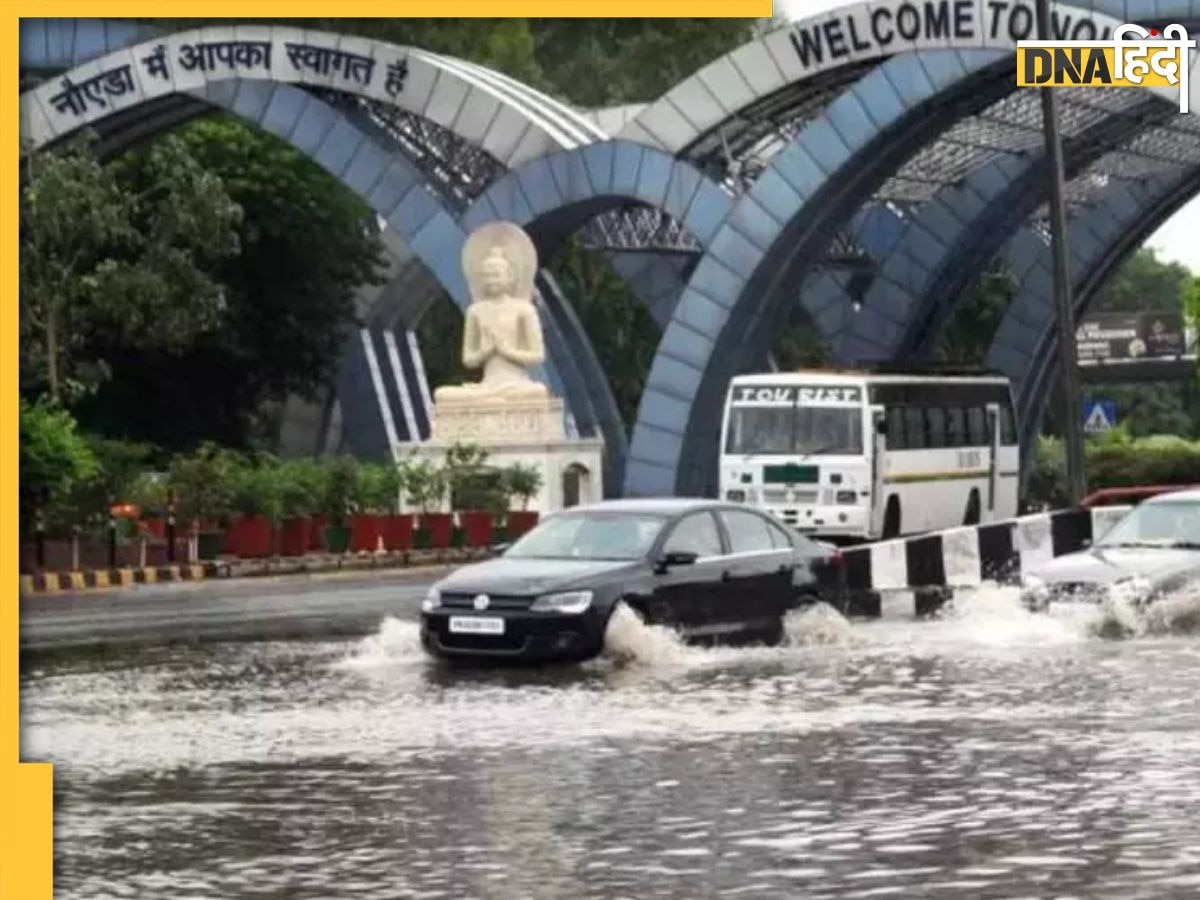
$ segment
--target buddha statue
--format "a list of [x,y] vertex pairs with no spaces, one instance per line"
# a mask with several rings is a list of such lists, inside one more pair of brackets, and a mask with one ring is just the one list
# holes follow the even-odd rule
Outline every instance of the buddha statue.
[[462,360],[468,369],[483,368],[482,380],[478,383],[439,387],[435,392],[435,401],[469,402],[520,399],[541,399],[549,397],[547,386],[530,378],[527,369],[544,362],[545,352],[541,325],[532,298],[537,262],[536,250],[527,234],[517,225],[505,221],[482,226],[468,238],[463,251],[463,268],[471,293],[471,302],[465,317]]

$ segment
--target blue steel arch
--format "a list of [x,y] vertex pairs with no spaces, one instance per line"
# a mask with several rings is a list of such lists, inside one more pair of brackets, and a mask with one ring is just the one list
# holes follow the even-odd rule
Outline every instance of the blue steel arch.
[[[1190,170],[1149,179],[1134,185],[1121,183],[1109,189],[1096,205],[1081,211],[1069,223],[1070,266],[1076,317],[1083,315],[1120,266],[1154,231],[1200,192],[1200,166]],[[1050,388],[1058,372],[1058,343],[1054,315],[1052,264],[1049,244],[1028,230],[1017,236],[1007,253],[1010,264],[1019,274],[1020,288],[999,327],[988,356],[988,364],[1008,375],[1014,383],[1022,435],[1036,434],[1046,410]],[[1032,441],[1023,441],[1025,464],[1029,464]]]
[[[1048,170],[1043,152],[997,158],[972,172],[961,184],[942,189],[920,207],[906,225],[904,236],[878,266],[878,276],[864,299],[863,311],[837,346],[837,358],[844,362],[868,362],[929,357],[937,332],[981,269],[980,262],[992,259],[1043,201]],[[1105,117],[1062,142],[1068,180],[1106,153],[1119,147],[1146,127],[1150,128],[1178,112],[1160,97],[1149,97],[1130,110]]]
[[[560,243],[598,214],[632,203],[656,207],[680,222],[704,246],[730,211],[732,200],[728,194],[690,164],[658,150],[628,141],[616,140],[591,145],[581,149],[557,152],[524,164],[496,180],[465,212],[462,221],[468,232],[494,219],[512,221],[527,229],[542,255],[552,256]],[[625,430],[606,378],[602,384],[588,384],[594,398],[603,394],[604,402],[596,406],[606,441],[607,483],[618,485],[623,477],[627,447]],[[601,371],[591,344],[582,344],[572,349],[589,360],[585,370]],[[557,313],[574,316],[567,303]]]
[[651,368],[632,440],[626,478],[627,494],[708,493],[715,487],[712,436],[718,431],[722,394],[728,379],[757,354],[765,358],[763,339],[778,316],[783,285],[827,242],[833,226],[855,214],[872,191],[927,136],[944,130],[955,118],[987,104],[1009,89],[1014,56],[1002,50],[927,51],[890,59],[856,83],[780,152],[748,192],[740,197],[714,236],[679,300]]

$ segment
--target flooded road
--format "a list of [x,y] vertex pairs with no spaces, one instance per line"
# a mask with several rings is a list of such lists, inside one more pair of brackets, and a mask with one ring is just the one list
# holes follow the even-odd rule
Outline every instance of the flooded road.
[[[1136,632],[1118,640],[1099,638],[1100,611],[1037,617],[1018,609],[1014,592],[993,590],[965,600],[941,621],[848,623],[831,611],[815,610],[789,622],[790,646],[772,649],[694,650],[628,620],[613,626],[608,656],[585,666],[531,671],[471,671],[435,666],[420,655],[414,623],[389,619],[367,640],[216,644],[187,649],[147,647],[118,657],[72,656],[41,659],[22,673],[23,757],[56,762],[56,896],[62,897],[681,898],[1048,896],[1191,897],[1200,891],[1200,640],[1159,623],[1108,615]],[[1193,596],[1172,614],[1181,623],[1200,606]]]

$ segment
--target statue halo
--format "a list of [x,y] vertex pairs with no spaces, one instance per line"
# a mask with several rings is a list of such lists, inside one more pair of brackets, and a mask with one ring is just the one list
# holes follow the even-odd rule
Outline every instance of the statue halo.
[[483,296],[482,263],[494,250],[499,250],[512,268],[516,296],[528,300],[532,300],[535,279],[538,266],[537,251],[531,239],[524,229],[512,222],[498,221],[483,225],[470,234],[465,243],[462,253],[462,265],[473,299]]

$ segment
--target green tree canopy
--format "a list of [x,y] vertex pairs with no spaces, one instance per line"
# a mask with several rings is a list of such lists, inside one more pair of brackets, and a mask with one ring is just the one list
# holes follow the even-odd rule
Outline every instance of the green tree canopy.
[[120,160],[113,167],[121,184],[132,194],[155,190],[156,174],[147,164],[166,140],[206,173],[246,211],[237,233],[243,252],[212,267],[210,276],[223,287],[225,303],[218,321],[183,347],[130,342],[121,335],[103,331],[93,336],[100,353],[120,361],[109,384],[77,407],[82,423],[103,433],[146,440],[169,449],[188,448],[207,438],[242,447],[252,438],[259,411],[291,394],[310,396],[331,378],[346,328],[354,322],[356,290],[378,281],[382,249],[374,216],[357,198],[311,161],[278,139],[231,118],[217,117],[196,122]]
[[47,393],[55,400],[97,386],[113,361],[101,347],[116,342],[176,350],[214,328],[226,304],[224,286],[208,273],[218,260],[237,254],[241,208],[229,198],[220,179],[197,163],[178,137],[168,136],[139,156],[140,189],[131,189],[117,168],[100,165],[84,140],[59,153],[30,154],[20,209],[20,299],[22,387],[29,394]]

